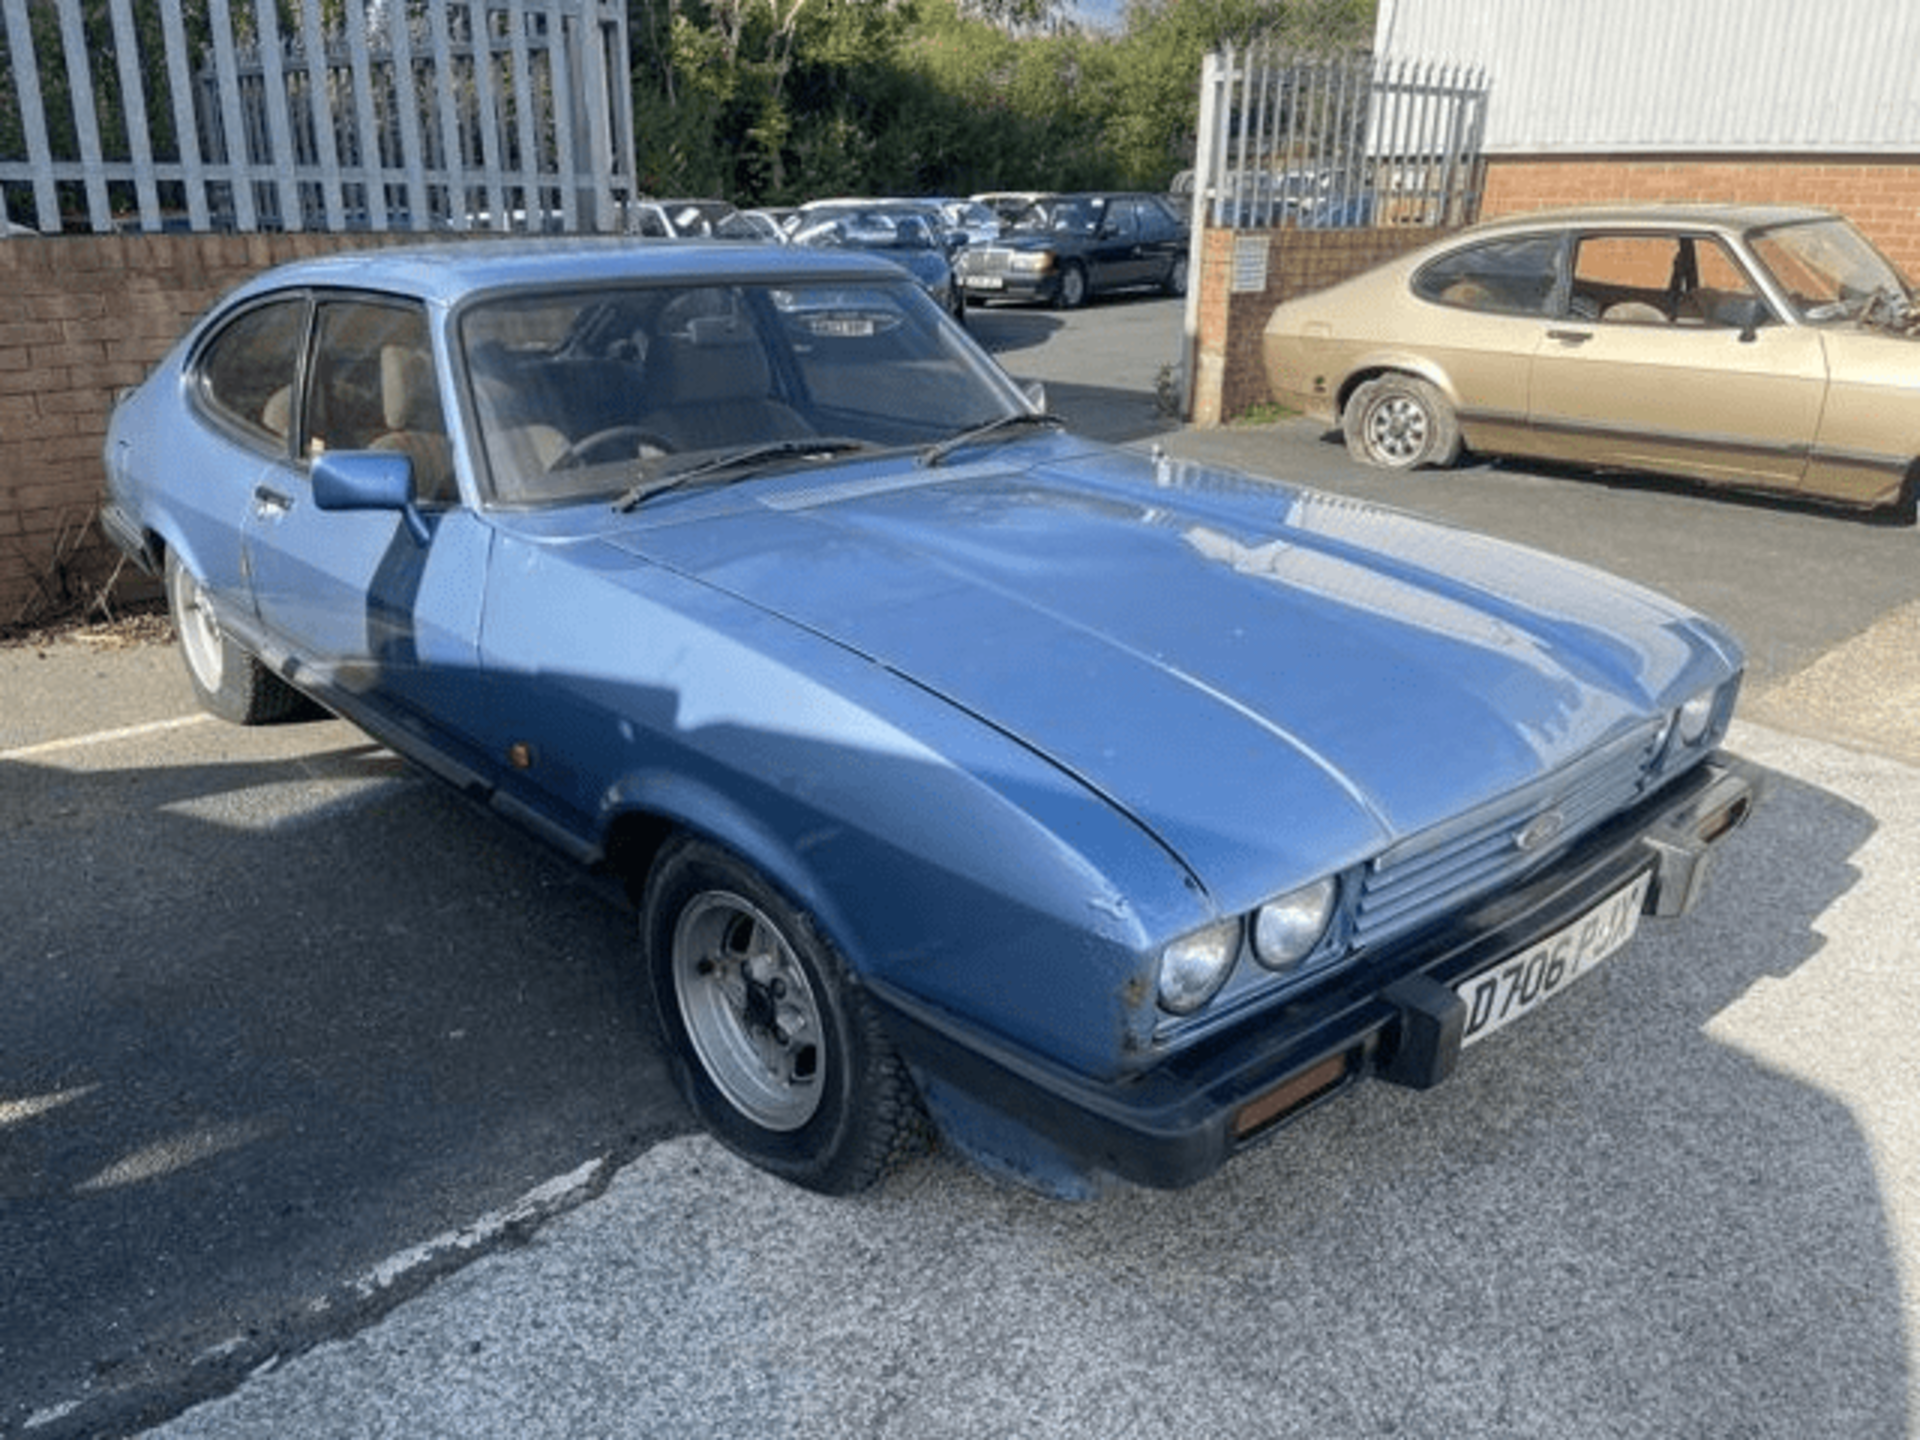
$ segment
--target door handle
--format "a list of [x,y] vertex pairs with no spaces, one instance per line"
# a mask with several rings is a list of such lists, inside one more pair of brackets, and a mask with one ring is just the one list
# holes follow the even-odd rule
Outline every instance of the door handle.
[[274,514],[283,514],[291,510],[293,503],[292,497],[262,482],[256,486],[253,495],[256,513],[263,515]]
[[1548,338],[1574,344],[1582,344],[1594,337],[1592,331],[1550,328],[1546,333]]

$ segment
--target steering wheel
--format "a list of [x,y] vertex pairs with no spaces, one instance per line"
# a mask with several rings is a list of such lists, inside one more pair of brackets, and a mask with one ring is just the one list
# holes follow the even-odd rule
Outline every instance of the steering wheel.
[[1870,293],[1856,320],[1862,325],[1880,325],[1897,330],[1907,330],[1913,325],[1913,314],[1905,297],[1888,287],[1882,286]]
[[[553,471],[618,459],[640,458],[671,453],[675,448],[657,433],[635,424],[621,424],[600,429],[572,442],[548,464],[547,469]],[[632,448],[624,452],[617,449],[624,444]]]

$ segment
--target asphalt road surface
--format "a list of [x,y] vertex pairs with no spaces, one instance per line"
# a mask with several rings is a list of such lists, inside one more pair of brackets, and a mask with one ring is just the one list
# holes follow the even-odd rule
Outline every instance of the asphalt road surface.
[[1062,1206],[996,1187],[936,1154],[859,1201],[821,1201],[742,1167],[688,1126],[629,987],[631,917],[562,861],[410,772],[339,721],[243,732],[197,716],[172,647],[82,641],[0,652],[0,974],[0,1430],[38,1437],[117,1434],[171,1417],[166,1436],[1376,1436],[1894,1436],[1914,1433],[1920,1251],[1920,1073],[1908,1032],[1920,1006],[1920,918],[1909,880],[1920,860],[1920,536],[1912,530],[1654,485],[1479,465],[1441,476],[1381,476],[1304,422],[1194,433],[1166,421],[1154,393],[1178,341],[1179,302],[1142,300],[1075,312],[976,311],[974,333],[1079,428],[1189,459],[1244,465],[1506,534],[1655,583],[1728,621],[1751,647],[1753,676],[1736,746],[1772,771],[1767,807],[1729,852],[1699,913],[1647,927],[1633,947],[1425,1095],[1364,1086],[1192,1191]]

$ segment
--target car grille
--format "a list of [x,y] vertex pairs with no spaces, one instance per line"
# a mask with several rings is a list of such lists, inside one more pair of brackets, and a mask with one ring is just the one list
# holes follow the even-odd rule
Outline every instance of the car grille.
[[1007,274],[1011,267],[1012,251],[1004,247],[969,247],[964,254],[962,262],[965,272],[973,274]]
[[1578,837],[1637,801],[1649,785],[1665,725],[1656,721],[1645,724],[1519,792],[1406,841],[1379,856],[1367,866],[1350,937],[1351,951],[1361,951],[1419,926],[1548,863]]

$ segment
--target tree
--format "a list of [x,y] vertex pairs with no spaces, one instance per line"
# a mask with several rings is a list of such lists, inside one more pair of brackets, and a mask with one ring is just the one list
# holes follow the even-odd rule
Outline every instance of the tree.
[[1241,45],[1269,38],[1307,52],[1334,52],[1365,46],[1372,36],[1374,0],[1233,0],[1132,0],[1128,8],[1104,140],[1131,184],[1162,186],[1191,156],[1197,122],[1199,80],[1206,55],[1228,44]]

